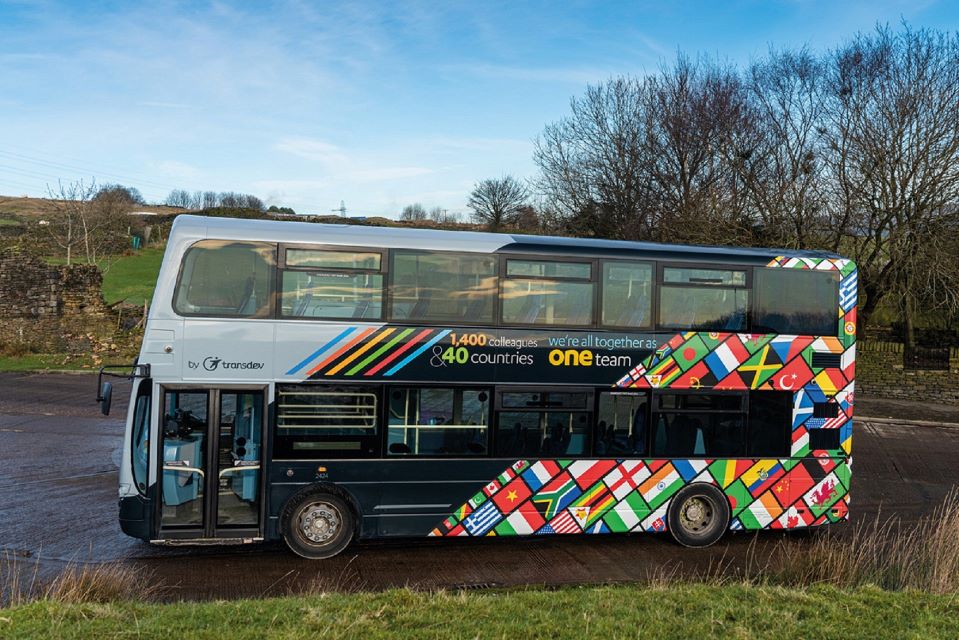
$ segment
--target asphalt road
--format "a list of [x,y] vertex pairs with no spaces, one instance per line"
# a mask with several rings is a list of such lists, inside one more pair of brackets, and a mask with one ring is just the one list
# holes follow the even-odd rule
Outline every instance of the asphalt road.
[[[551,537],[486,540],[411,540],[359,543],[331,561],[309,562],[292,555],[280,544],[235,547],[161,548],[122,535],[117,524],[116,480],[126,392],[117,388],[113,415],[105,420],[94,405],[95,380],[92,376],[0,374],[0,554],[22,566],[37,567],[41,575],[51,574],[69,563],[121,562],[143,568],[165,584],[168,598],[224,598],[283,594],[315,589],[381,589],[399,585],[427,589],[545,584],[550,585],[639,581],[658,575],[723,568],[730,571],[775,549],[785,534],[771,533],[730,535],[708,550],[691,550],[678,547],[666,537],[652,535]],[[956,461],[959,457],[959,428],[859,422],[854,435],[854,466],[851,509],[853,521],[895,514],[908,523],[932,511],[956,483]],[[875,402],[884,416],[916,418],[921,406]],[[923,418],[947,419],[959,413],[951,409],[927,409]],[[861,398],[859,409],[871,403]]]

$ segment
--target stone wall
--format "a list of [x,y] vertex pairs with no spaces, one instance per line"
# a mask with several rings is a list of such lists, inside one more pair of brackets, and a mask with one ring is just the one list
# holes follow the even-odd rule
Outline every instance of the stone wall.
[[111,312],[104,302],[101,291],[102,276],[97,266],[85,265],[61,266],[51,265],[28,253],[8,251],[0,254],[0,350],[11,353],[28,352],[91,352],[94,342],[111,341],[113,318]]
[[903,345],[898,343],[871,341],[862,341],[857,343],[856,374],[856,392],[860,394],[934,402],[959,405],[959,348],[954,347],[950,348],[950,370],[944,371],[906,370],[903,365]]

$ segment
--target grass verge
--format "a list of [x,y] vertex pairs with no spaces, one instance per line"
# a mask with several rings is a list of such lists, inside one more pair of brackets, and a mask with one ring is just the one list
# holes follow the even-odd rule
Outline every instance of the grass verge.
[[95,370],[93,359],[89,354],[79,356],[62,354],[27,354],[18,356],[0,356],[0,372],[14,372],[60,370],[75,370],[80,371]]
[[102,289],[105,301],[110,304],[120,301],[124,301],[130,304],[142,305],[145,301],[151,301],[165,248],[151,246],[143,249],[136,253],[118,258],[104,274]]
[[682,585],[671,587],[614,586],[496,592],[447,592],[431,593],[397,590],[374,594],[329,594],[306,597],[160,605],[129,602],[100,604],[66,604],[43,601],[0,612],[0,636],[7,638],[232,638],[393,638],[588,638],[592,637],[723,638],[809,637],[842,639],[888,637],[959,638],[959,603],[953,597],[912,592],[890,592],[871,587],[845,591],[830,586],[801,589],[739,585]]

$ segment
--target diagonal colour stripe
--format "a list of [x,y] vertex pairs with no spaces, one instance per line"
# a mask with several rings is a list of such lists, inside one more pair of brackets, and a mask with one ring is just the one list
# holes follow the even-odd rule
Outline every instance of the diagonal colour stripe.
[[391,376],[405,366],[411,361],[430,347],[449,334],[452,330],[444,330],[437,335],[399,363],[385,373],[384,376]]
[[375,335],[360,348],[356,350],[348,357],[342,360],[334,367],[325,373],[326,376],[334,375],[377,344],[383,339],[394,332],[396,328],[388,328]]
[[342,339],[355,330],[356,329],[352,327],[345,330],[318,349],[287,372],[286,375],[293,375],[313,360],[336,344]]
[[397,343],[413,332],[413,328],[407,328],[397,335],[384,345],[368,356],[355,366],[345,373],[350,377],[368,365],[373,361],[391,348]]
[[354,347],[356,345],[377,329],[377,327],[370,327],[351,340],[332,355],[328,357],[319,364],[315,366],[306,373],[311,376],[332,362]]
[[411,348],[422,339],[434,331],[431,329],[423,329],[411,339],[370,370],[364,373],[364,376],[370,376],[375,374]]

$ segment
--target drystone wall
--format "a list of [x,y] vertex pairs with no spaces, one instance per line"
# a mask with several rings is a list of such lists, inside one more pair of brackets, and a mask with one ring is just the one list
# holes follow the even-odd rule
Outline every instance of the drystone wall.
[[96,266],[84,265],[62,266],[50,265],[31,254],[15,251],[0,252],[0,350],[8,353],[41,352],[88,352],[93,349],[93,343],[111,339],[113,320],[111,311],[105,304],[101,294],[102,275]]
[[910,370],[903,367],[903,345],[898,343],[871,341],[857,342],[856,375],[856,392],[860,394],[934,402],[959,405],[959,348],[954,347],[950,348],[949,371]]

